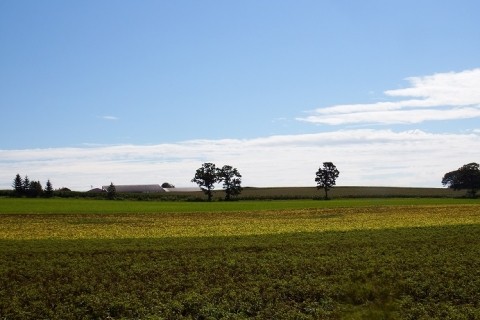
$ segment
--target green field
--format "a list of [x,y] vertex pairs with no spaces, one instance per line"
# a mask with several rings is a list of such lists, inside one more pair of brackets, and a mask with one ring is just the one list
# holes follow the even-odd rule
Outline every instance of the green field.
[[480,200],[461,199],[355,199],[323,201],[310,200],[215,202],[211,203],[115,201],[64,199],[4,199],[0,200],[0,319],[338,319],[480,319]]
[[254,200],[226,202],[222,201],[210,202],[198,202],[176,201],[171,202],[163,201],[133,201],[129,200],[111,201],[84,199],[59,198],[47,199],[32,199],[0,198],[0,213],[38,214],[97,213],[161,213],[184,212],[216,212],[239,211],[281,210],[294,209],[351,207],[404,205],[442,205],[465,204],[480,204],[480,199],[475,200],[462,198],[388,198],[336,199],[328,201],[312,200],[270,200],[258,201]]

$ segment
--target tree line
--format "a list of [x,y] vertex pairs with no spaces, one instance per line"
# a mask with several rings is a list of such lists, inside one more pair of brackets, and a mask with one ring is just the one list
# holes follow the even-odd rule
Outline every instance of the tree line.
[[[193,178],[191,181],[199,185],[200,189],[207,195],[208,201],[212,200],[215,184],[221,183],[225,194],[225,200],[230,201],[236,196],[240,194],[243,189],[241,185],[241,180],[242,176],[238,169],[226,164],[218,169],[214,163],[207,162],[197,169]],[[22,179],[19,173],[14,178],[12,185],[14,191],[14,195],[20,197],[24,196],[31,197],[37,197],[41,196],[48,197],[52,197],[54,192],[52,184],[49,179],[44,189],[39,181],[30,181],[27,175]],[[324,167],[319,169],[316,173],[317,188],[325,190],[325,199],[328,199],[328,191],[335,185],[339,172],[336,167],[332,162],[323,162]],[[117,195],[115,186],[112,181],[106,191],[107,198],[111,200],[116,199]],[[172,184],[168,184],[168,187],[174,187]],[[162,186],[167,184],[166,182]]]
[[[225,194],[225,200],[231,200],[236,196],[240,194],[243,189],[241,185],[241,180],[242,176],[237,168],[227,165],[219,168],[213,163],[207,162],[197,169],[193,178],[191,181],[197,184],[207,197],[209,202],[212,200],[215,184],[221,183]],[[467,196],[475,198],[480,187],[480,165],[474,162],[465,165],[456,170],[446,173],[441,181],[443,185],[456,190],[467,190]],[[17,173],[12,184],[14,195],[20,197],[24,196],[29,197],[52,197],[54,192],[52,184],[49,179],[44,189],[40,181],[30,180],[28,176],[22,179]],[[328,192],[336,185],[336,181],[340,173],[336,166],[331,162],[324,162],[322,167],[318,169],[315,175],[315,181],[317,185],[317,189],[323,189],[324,193],[324,199],[328,199]],[[107,190],[107,198],[112,199],[116,199],[116,189],[112,182]],[[64,188],[59,191],[68,190],[70,189]],[[175,186],[167,184],[171,187]]]
[[[237,169],[227,165],[219,169],[212,163],[204,163],[196,172],[194,177],[191,181],[197,183],[207,196],[210,202],[212,198],[212,193],[215,183],[223,182],[223,188],[225,191],[225,200],[230,200],[232,196],[239,195],[242,189],[241,184],[241,176]],[[480,165],[474,162],[465,165],[458,169],[445,174],[442,180],[443,185],[456,190],[467,190],[467,197],[475,198],[477,193],[480,188]],[[317,184],[317,189],[323,189],[324,193],[324,200],[328,199],[328,191],[336,185],[336,181],[340,173],[336,166],[331,162],[324,162],[322,167],[317,170],[315,177],[315,181]]]
[[445,174],[442,180],[442,185],[446,186],[455,190],[467,190],[467,197],[475,198],[477,193],[480,188],[480,165],[477,163],[470,163],[465,165],[464,165],[458,169]]
[[52,183],[48,180],[44,189],[39,181],[30,180],[27,175],[22,179],[20,175],[21,174],[17,174],[14,179],[12,186],[13,187],[15,196],[21,197],[23,196],[32,197],[36,197],[43,196],[48,198],[53,196],[53,188]]

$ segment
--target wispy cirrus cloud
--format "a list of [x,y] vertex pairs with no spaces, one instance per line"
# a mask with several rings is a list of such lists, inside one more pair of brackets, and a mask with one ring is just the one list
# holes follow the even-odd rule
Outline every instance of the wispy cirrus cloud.
[[119,120],[119,118],[115,116],[110,115],[107,115],[99,117],[104,120],[110,121],[114,121]]
[[363,104],[355,104],[337,105],[313,110],[309,116],[297,118],[297,120],[315,123],[333,125],[358,124],[411,124],[432,121],[464,119],[480,117],[480,68],[459,72],[441,73],[420,77],[411,77],[406,79],[410,84],[409,88],[388,90],[383,93],[388,97],[400,100]]
[[480,134],[476,132],[457,134],[435,134],[418,130],[402,131],[362,129],[358,130],[343,130],[313,134],[283,135],[251,139],[193,140],[175,143],[152,145],[127,145],[67,148],[12,150],[0,150],[0,189],[9,189],[16,173],[28,174],[30,178],[44,182],[50,178],[55,188],[64,186],[77,190],[86,190],[91,186],[101,186],[112,182],[119,184],[162,183],[167,181],[178,186],[194,186],[190,181],[196,169],[204,162],[213,162],[219,165],[229,164],[239,169],[245,186],[314,186],[314,174],[323,161],[333,161],[340,171],[339,185],[399,186],[439,187],[443,174],[480,158]]

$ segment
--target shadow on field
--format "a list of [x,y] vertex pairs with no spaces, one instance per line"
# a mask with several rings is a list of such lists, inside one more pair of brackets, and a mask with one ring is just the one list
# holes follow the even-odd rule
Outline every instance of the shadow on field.
[[424,228],[404,228],[387,230],[285,234],[237,237],[170,238],[158,239],[72,240],[0,241],[0,314],[2,318],[102,319],[107,318],[196,319],[243,318],[279,319],[358,318],[478,318],[480,314],[480,276],[473,277],[480,269],[479,245],[480,224]]

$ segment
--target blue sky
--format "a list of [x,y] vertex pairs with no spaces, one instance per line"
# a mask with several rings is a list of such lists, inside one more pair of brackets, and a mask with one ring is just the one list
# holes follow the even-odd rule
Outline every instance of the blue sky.
[[334,161],[340,171],[339,185],[438,186],[443,174],[466,163],[480,161],[480,63],[478,58],[480,50],[480,3],[476,1],[183,1],[19,1],[0,1],[0,188],[9,188],[16,173],[81,190],[108,183],[159,183],[169,181],[180,186],[188,186],[196,168],[206,161],[237,166],[247,184],[261,186],[311,185],[317,168],[325,161]]

